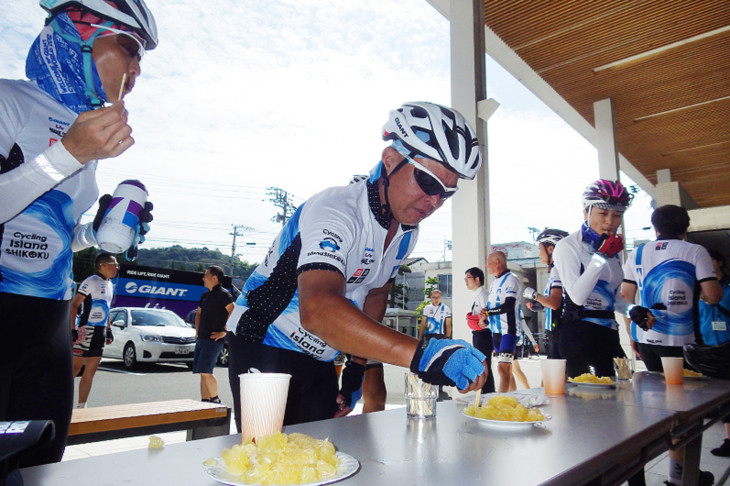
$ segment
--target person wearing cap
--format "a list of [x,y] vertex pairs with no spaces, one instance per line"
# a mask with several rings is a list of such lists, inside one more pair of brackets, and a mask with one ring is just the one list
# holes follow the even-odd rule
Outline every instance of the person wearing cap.
[[142,0],[83,0],[43,0],[39,3],[49,13],[45,26],[31,47],[26,62],[27,80],[0,80],[0,222],[0,303],[3,335],[0,357],[0,421],[52,419],[55,425],[55,439],[48,445],[25,454],[19,463],[22,467],[60,461],[64,451],[73,406],[73,384],[69,302],[73,295],[72,253],[96,244],[95,231],[101,218],[87,224],[80,224],[81,215],[93,205],[99,195],[94,173],[98,160],[120,155],[134,143],[122,98],[131,91],[140,73],[140,60],[145,50],[156,47],[157,35],[154,19]]
[[[661,357],[683,357],[683,345],[696,342],[695,328],[699,329],[699,323],[695,322],[696,288],[700,290],[699,298],[710,304],[717,304],[723,295],[710,255],[704,247],[684,241],[690,220],[687,210],[675,205],[663,205],[652,212],[651,221],[656,233],[656,240],[638,247],[629,255],[624,266],[624,279],[620,293],[627,302],[632,303],[640,295],[641,305],[632,305],[627,313],[631,320],[630,333],[633,348],[638,347],[638,353],[649,371],[663,372]],[[684,448],[669,451],[669,476],[667,484],[678,485],[682,483]],[[700,471],[699,486],[711,485],[715,480],[709,471]]]
[[539,257],[541,262],[548,266],[549,275],[543,296],[539,294],[534,288],[526,287],[522,296],[527,299],[526,306],[533,312],[545,311],[545,326],[548,344],[547,357],[552,360],[561,358],[559,351],[558,325],[563,297],[563,286],[553,260],[554,248],[558,241],[568,236],[567,232],[557,229],[547,228],[538,235],[536,240],[539,250]]
[[[428,383],[456,386],[464,392],[481,387],[485,379],[484,355],[464,341],[443,339],[419,340],[381,325],[390,290],[398,269],[416,245],[419,223],[441,207],[445,199],[456,192],[459,178],[473,179],[482,163],[476,133],[456,110],[431,103],[411,102],[391,112],[382,137],[390,143],[368,179],[350,185],[325,189],[300,206],[274,241],[266,259],[249,277],[228,321],[229,377],[237,412],[240,403],[238,375],[255,368],[262,372],[277,372],[291,374],[284,424],[291,424],[330,418],[348,409],[360,390],[365,366],[347,366],[343,371],[343,388],[339,390],[333,361],[339,352],[408,368]],[[240,416],[235,419],[240,431]]]

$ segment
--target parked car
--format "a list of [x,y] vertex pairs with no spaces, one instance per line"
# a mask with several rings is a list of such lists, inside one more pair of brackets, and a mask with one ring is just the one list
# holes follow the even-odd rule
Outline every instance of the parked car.
[[178,316],[174,312],[164,309],[124,307],[111,308],[110,317],[112,323],[111,327],[114,338],[113,343],[104,347],[103,357],[122,359],[126,368],[131,369],[135,367],[138,362],[176,362],[185,363],[192,366],[195,343],[195,329],[191,328]]
[[[223,348],[217,360],[217,365],[223,367],[227,367],[229,358],[228,347],[227,343],[224,342]],[[195,316],[198,308],[189,311],[184,321],[194,328],[195,326]]]

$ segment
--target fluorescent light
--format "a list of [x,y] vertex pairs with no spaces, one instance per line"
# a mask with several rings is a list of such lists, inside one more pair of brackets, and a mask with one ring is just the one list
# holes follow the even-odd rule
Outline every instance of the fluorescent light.
[[730,99],[730,96],[727,96],[701,102],[672,109],[643,116],[635,118],[633,122],[639,122],[648,119],[672,113],[696,107],[709,104],[716,102]]
[[730,30],[730,25],[729,25],[676,42],[657,48],[632,56],[594,68],[592,71],[596,73],[641,59],[658,54],[677,47],[683,46],[687,44],[726,32]]

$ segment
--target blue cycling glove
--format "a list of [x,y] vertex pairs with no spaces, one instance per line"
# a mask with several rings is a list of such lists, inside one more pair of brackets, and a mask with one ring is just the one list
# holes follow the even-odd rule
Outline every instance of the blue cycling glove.
[[342,375],[342,385],[339,392],[344,398],[345,404],[352,409],[360,398],[362,397],[362,385],[364,378],[365,366],[350,360],[348,360],[343,368]]
[[424,381],[430,384],[455,386],[463,390],[483,373],[485,368],[482,361],[486,359],[484,354],[463,340],[437,339],[431,338],[427,343],[422,340],[411,362],[410,369]]

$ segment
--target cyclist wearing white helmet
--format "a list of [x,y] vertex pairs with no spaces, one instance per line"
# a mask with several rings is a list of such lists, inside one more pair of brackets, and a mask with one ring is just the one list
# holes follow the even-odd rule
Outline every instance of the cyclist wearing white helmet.
[[528,299],[526,306],[534,312],[545,311],[545,326],[547,335],[548,347],[547,353],[548,358],[555,359],[560,358],[558,342],[558,322],[563,296],[563,286],[553,260],[553,254],[554,248],[558,241],[568,236],[567,232],[557,229],[546,228],[538,236],[536,240],[539,250],[539,257],[542,263],[548,266],[549,275],[543,296],[534,289],[527,286],[523,293],[523,297]]
[[600,179],[590,184],[583,193],[584,222],[580,230],[558,241],[554,249],[553,257],[563,286],[564,300],[559,327],[560,353],[566,361],[568,377],[574,377],[592,370],[599,376],[613,375],[613,358],[624,354],[619,342],[618,326],[615,320],[614,311],[624,312],[628,304],[620,296],[619,291],[623,275],[619,253],[623,248],[623,240],[616,232],[622,222],[624,211],[629,207],[632,197],[620,182]]
[[429,103],[409,103],[391,114],[383,137],[394,142],[383,150],[381,160],[368,179],[344,186],[326,189],[300,206],[274,242],[267,257],[248,279],[228,322],[229,336],[229,376],[237,411],[239,402],[239,374],[254,368],[264,372],[282,372],[292,374],[284,423],[289,424],[329,418],[347,413],[360,394],[364,370],[362,363],[345,367],[339,393],[333,361],[339,352],[410,368],[428,382],[472,390],[485,383],[484,355],[462,340],[432,339],[425,343],[381,325],[391,285],[398,269],[417,243],[418,223],[442,205],[443,200],[455,192],[459,177],[473,177],[481,161],[473,131],[456,111]]
[[[0,80],[0,192],[4,196],[0,210],[0,307],[3,312],[0,358],[0,421],[17,420],[54,419],[55,438],[50,445],[23,456],[19,465],[26,466],[60,461],[63,454],[73,403],[73,389],[71,339],[68,322],[69,300],[72,296],[72,252],[96,245],[95,232],[99,222],[80,225],[81,215],[93,205],[98,195],[95,173],[97,160],[119,155],[134,143],[122,98],[131,91],[140,72],[139,63],[144,50],[156,47],[157,35],[153,18],[141,0],[104,1],[100,0],[42,0],[40,5],[50,13],[45,26],[31,47],[26,63],[28,80]],[[113,102],[112,106],[100,107],[105,102]]]

